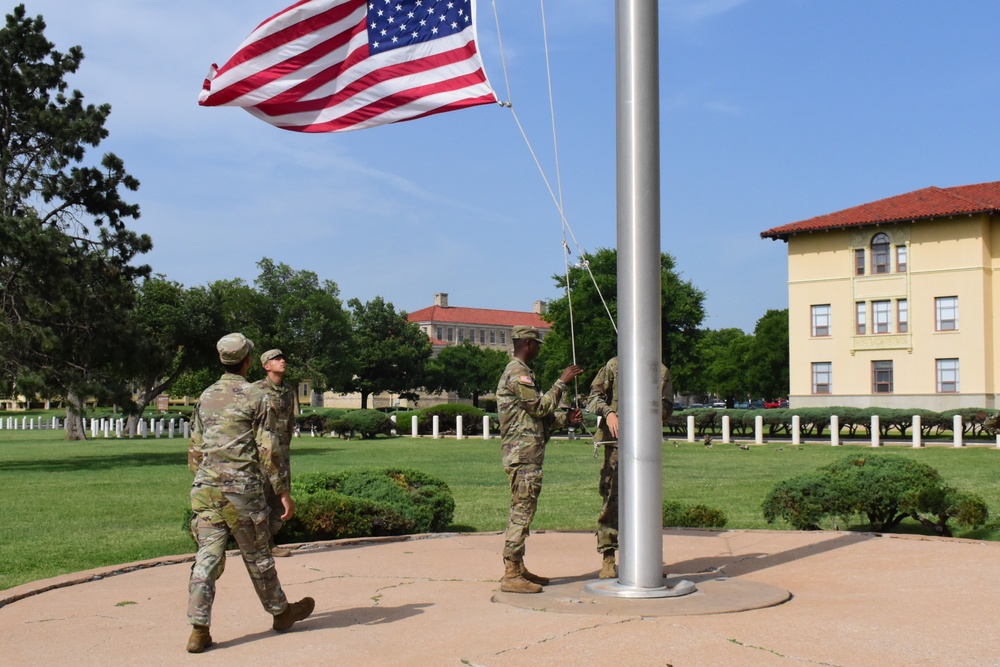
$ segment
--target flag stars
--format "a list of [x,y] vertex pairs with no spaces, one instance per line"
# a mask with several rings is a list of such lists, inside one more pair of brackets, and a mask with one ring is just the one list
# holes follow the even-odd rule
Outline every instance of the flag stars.
[[[412,0],[406,3],[399,0],[367,0],[369,9],[369,19],[368,30],[373,39],[368,40],[374,45],[378,44],[380,49],[389,50],[422,41],[432,40],[462,31],[471,23],[471,0]],[[378,42],[374,39],[378,35]]]

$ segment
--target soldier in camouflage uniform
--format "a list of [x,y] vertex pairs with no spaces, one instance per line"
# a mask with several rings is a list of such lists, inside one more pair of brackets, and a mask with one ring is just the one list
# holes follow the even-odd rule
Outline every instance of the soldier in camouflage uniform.
[[[260,356],[261,363],[268,376],[254,384],[268,393],[270,404],[267,428],[277,433],[277,450],[290,479],[290,445],[294,423],[294,397],[292,388],[282,382],[287,369],[287,359],[280,349],[270,349]],[[269,525],[272,538],[270,544],[272,557],[287,557],[292,554],[289,549],[276,546],[274,538],[283,524],[281,517],[285,512],[279,496],[274,490],[271,484],[267,483],[264,487],[270,512]]]
[[[618,547],[618,439],[619,430],[618,411],[619,406],[618,359],[614,356],[598,373],[592,383],[587,407],[588,411],[601,417],[594,440],[604,448],[604,460],[600,475],[599,490],[603,500],[603,505],[598,516],[597,549],[602,555],[602,567],[599,577],[605,579],[617,577],[616,554]],[[664,421],[673,413],[673,390],[671,376],[666,366],[661,364],[661,391],[662,417]]]
[[536,509],[542,483],[542,468],[546,444],[553,430],[581,421],[580,410],[575,408],[567,412],[557,410],[561,398],[568,389],[568,383],[584,371],[576,365],[568,366],[548,393],[542,394],[530,367],[540,348],[541,341],[537,329],[524,326],[515,326],[512,333],[514,356],[505,369],[498,383],[497,400],[500,423],[503,464],[510,483],[511,495],[510,512],[503,554],[505,573],[501,581],[501,591],[519,593],[538,593],[549,579],[534,575],[526,569],[523,562],[526,538]]
[[273,629],[283,632],[312,613],[315,601],[309,598],[289,604],[281,587],[269,548],[268,510],[264,489],[269,481],[285,508],[282,519],[287,520],[294,514],[287,469],[278,453],[276,434],[267,428],[270,404],[266,393],[244,379],[251,363],[252,342],[239,333],[226,335],[217,343],[220,359],[226,371],[218,381],[203,392],[194,410],[188,460],[195,477],[191,495],[194,517],[190,526],[199,545],[189,582],[188,620],[194,626],[187,645],[187,652],[199,653],[212,644],[209,628],[216,581],[224,570],[226,540],[231,535],[235,539],[262,605],[273,617]]

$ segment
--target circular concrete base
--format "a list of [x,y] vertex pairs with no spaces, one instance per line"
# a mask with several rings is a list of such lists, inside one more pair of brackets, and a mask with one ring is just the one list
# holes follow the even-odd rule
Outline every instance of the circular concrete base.
[[[599,580],[566,580],[548,585],[539,594],[519,594],[496,591],[492,601],[521,608],[559,613],[618,616],[682,616],[732,613],[774,606],[785,602],[792,597],[789,591],[773,586],[736,578],[718,577],[701,579],[689,576],[696,584],[697,591],[679,597],[627,598],[596,595],[587,590],[587,585]],[[667,586],[675,586],[681,579],[667,577]]]

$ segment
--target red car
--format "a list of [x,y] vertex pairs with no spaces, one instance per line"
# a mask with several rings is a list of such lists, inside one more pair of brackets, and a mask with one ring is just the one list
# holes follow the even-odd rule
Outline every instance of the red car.
[[772,401],[765,401],[764,406],[766,409],[783,408],[787,408],[789,405],[788,401],[784,399],[776,399]]

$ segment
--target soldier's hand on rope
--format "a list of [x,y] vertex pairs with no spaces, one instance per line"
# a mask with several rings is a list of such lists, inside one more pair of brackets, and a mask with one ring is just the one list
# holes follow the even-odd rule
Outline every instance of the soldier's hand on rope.
[[567,384],[583,373],[584,369],[576,365],[570,365],[565,368],[559,378],[562,382]]
[[578,408],[570,408],[567,413],[567,419],[570,424],[581,424],[583,420],[582,415],[582,411]]
[[619,422],[617,413],[611,412],[606,415],[605,420],[606,425],[610,434],[614,439],[618,439],[619,435]]

